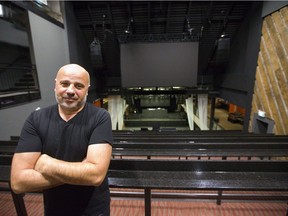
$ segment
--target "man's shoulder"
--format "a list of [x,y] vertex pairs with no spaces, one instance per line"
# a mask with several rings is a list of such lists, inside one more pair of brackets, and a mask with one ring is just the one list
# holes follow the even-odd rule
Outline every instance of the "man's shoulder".
[[53,105],[48,106],[41,108],[42,107],[38,107],[32,112],[35,113],[40,113],[54,111],[56,109],[57,111],[57,105],[55,104]]
[[86,109],[93,112],[99,112],[104,113],[108,112],[106,109],[99,107],[96,106],[91,103],[88,103],[87,101],[86,105]]
[[57,111],[57,105],[51,105],[43,108],[38,107],[32,112],[31,112],[30,116],[39,117],[46,115],[50,115],[57,112],[54,111]]
[[85,110],[86,108],[86,112],[91,118],[93,117],[97,119],[104,119],[102,118],[106,119],[110,117],[110,116],[109,112],[105,109],[101,107],[98,107],[90,103],[86,103]]

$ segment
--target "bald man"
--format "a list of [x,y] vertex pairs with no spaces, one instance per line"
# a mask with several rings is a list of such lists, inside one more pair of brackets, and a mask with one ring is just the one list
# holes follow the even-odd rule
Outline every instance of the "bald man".
[[81,66],[74,64],[69,64],[60,68],[55,79],[55,95],[57,104],[32,112],[23,126],[17,148],[13,157],[11,173],[11,184],[12,188],[15,193],[21,193],[37,191],[43,191],[44,207],[45,216],[61,216],[65,215],[74,216],[98,215],[106,216],[110,215],[110,195],[107,174],[111,156],[113,139],[110,115],[105,109],[99,108],[91,104],[86,102],[90,81],[89,73]]

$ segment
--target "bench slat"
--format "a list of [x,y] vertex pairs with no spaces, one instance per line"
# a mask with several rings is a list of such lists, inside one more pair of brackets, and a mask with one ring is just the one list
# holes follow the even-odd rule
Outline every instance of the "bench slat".
[[111,159],[109,170],[119,170],[154,171],[172,171],[179,172],[183,171],[216,172],[288,172],[288,161],[200,161],[178,160],[157,160],[133,159]]
[[288,156],[288,149],[269,149],[265,150],[259,149],[261,150],[255,149],[239,149],[239,152],[232,149],[215,150],[215,149],[204,150],[200,150],[194,149],[196,150],[184,149],[125,149],[121,149],[117,148],[112,151],[113,156],[148,156],[146,157],[153,156],[159,157],[163,156],[174,157],[172,156],[181,157],[236,157],[283,157]]
[[167,189],[195,189],[216,190],[245,190],[288,191],[288,161],[190,161],[142,160],[136,159],[124,160],[112,159],[108,170],[109,184],[113,187],[134,188]]
[[124,171],[109,171],[109,184],[111,187],[132,188],[138,188],[163,189],[200,190],[198,189],[211,190],[237,190],[260,191],[288,191],[288,173],[262,172],[248,172],[250,173],[242,172],[200,172],[176,172],[172,174],[168,171]]

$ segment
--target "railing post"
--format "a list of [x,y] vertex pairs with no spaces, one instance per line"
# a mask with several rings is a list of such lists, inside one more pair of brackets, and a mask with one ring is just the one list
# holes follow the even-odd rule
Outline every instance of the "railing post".
[[22,198],[26,195],[24,194],[15,194],[12,189],[10,183],[9,181],[9,186],[13,200],[17,214],[19,216],[26,216],[28,215],[26,209],[24,201],[24,198]]
[[144,189],[145,195],[145,216],[151,216],[151,190],[150,188],[146,188]]

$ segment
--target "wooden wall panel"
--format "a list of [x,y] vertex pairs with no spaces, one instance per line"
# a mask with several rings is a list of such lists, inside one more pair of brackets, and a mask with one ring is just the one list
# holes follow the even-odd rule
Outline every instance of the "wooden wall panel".
[[252,131],[252,121],[253,114],[259,110],[266,111],[266,117],[273,119],[275,122],[274,133],[281,135],[288,135],[288,8],[287,6],[263,19],[262,34],[259,54],[258,57],[258,64],[256,72],[256,75],[252,105],[250,122],[250,126],[249,130]]

